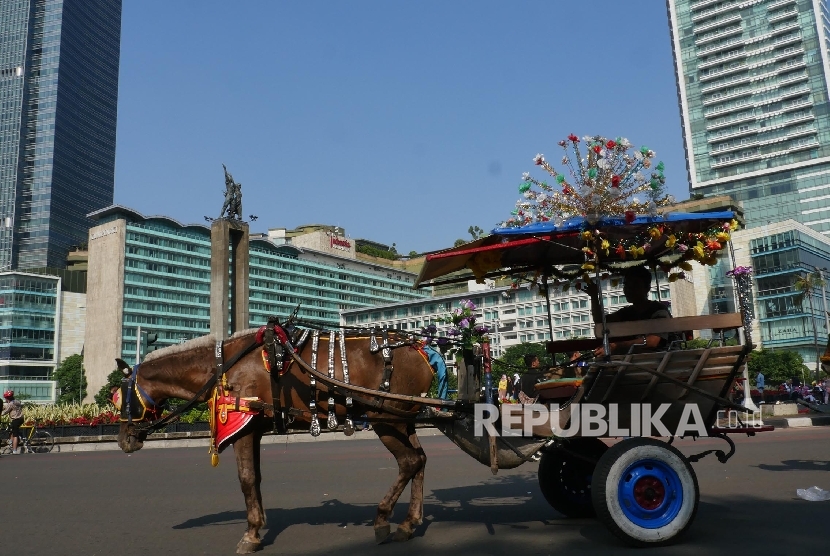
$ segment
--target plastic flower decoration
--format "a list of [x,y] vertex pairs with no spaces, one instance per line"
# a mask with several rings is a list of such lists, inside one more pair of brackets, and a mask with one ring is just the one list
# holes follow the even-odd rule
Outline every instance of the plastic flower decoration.
[[487,326],[476,322],[477,317],[475,313],[476,306],[471,300],[461,300],[459,304],[458,308],[452,310],[449,315],[439,318],[438,321],[450,325],[447,335],[455,339],[455,345],[448,351],[453,354],[464,349],[472,349],[474,345],[489,342],[488,335],[491,330]]
[[[523,182],[519,188],[522,198],[518,201],[512,217],[501,226],[523,226],[531,223],[552,221],[557,227],[572,216],[584,216],[592,223],[605,216],[620,216],[631,222],[636,214],[658,215],[663,207],[673,204],[673,199],[664,193],[665,180],[663,162],[657,163],[650,175],[643,172],[651,168],[655,152],[645,147],[636,150],[626,138],[607,139],[601,136],[588,136],[581,138],[586,147],[585,154],[579,149],[580,139],[572,134],[558,143],[567,153],[561,160],[567,171],[560,172],[553,168],[541,153],[533,158],[534,164],[542,167],[553,179],[553,184],[535,179],[526,171],[522,176]],[[638,193],[644,200],[637,198]]]

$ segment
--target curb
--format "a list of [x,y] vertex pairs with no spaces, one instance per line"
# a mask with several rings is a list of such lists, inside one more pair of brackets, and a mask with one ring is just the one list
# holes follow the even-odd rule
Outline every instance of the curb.
[[[318,438],[312,437],[309,432],[303,432],[284,435],[267,434],[263,436],[261,445],[275,444],[290,444],[314,442],[362,440],[378,438],[373,431],[356,431],[350,438],[339,431],[335,432],[324,431]],[[115,437],[106,436],[102,437],[68,437],[57,439],[51,453],[88,452],[93,451],[120,451]],[[147,438],[142,449],[186,448],[193,447],[208,447],[210,438],[202,433],[171,433],[163,438]],[[418,431],[419,436],[441,436],[440,430],[432,428],[428,429],[424,428]]]
[[817,426],[830,426],[830,415],[815,415],[813,416],[803,416],[772,419],[765,419],[763,424],[773,425],[777,428],[801,428]]

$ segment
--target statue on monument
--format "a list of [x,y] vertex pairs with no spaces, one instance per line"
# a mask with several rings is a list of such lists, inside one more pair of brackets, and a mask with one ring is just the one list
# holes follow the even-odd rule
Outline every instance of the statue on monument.
[[225,190],[224,194],[225,198],[219,218],[225,218],[231,220],[241,220],[242,204],[242,199],[241,184],[234,181],[233,177],[227,170],[226,166],[223,164],[225,179]]

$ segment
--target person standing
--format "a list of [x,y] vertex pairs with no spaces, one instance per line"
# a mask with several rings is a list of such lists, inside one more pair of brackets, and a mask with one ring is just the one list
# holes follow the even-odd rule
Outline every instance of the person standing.
[[499,401],[503,402],[507,399],[507,394],[508,380],[506,374],[502,374],[501,378],[498,384],[498,391]]
[[20,454],[19,441],[20,443],[20,427],[23,423],[23,413],[21,401],[14,399],[14,391],[8,389],[4,394],[5,403],[0,416],[8,415],[11,420],[10,427],[11,431],[12,451],[13,454]]
[[759,392],[761,398],[760,403],[764,403],[764,398],[765,378],[764,374],[760,371],[759,371],[756,377],[756,387]]
[[427,337],[424,343],[424,352],[427,354],[428,362],[435,372],[437,381],[437,394],[439,399],[448,399],[448,393],[447,367],[442,354],[437,350],[433,344],[433,338]]

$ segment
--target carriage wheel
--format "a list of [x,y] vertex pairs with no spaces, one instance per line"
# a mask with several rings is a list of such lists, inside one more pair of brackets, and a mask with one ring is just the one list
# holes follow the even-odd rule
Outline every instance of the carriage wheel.
[[578,453],[596,461],[608,450],[607,446],[597,438],[576,438],[569,441],[566,446],[568,451],[556,447],[546,450],[541,457],[538,474],[539,485],[545,499],[556,511],[572,518],[582,518],[596,516],[591,497],[591,484],[596,464],[568,453],[569,451]]
[[696,514],[699,498],[699,490],[695,473],[686,458],[675,448],[663,442],[648,438],[636,438],[623,441],[610,448],[601,458],[594,473],[592,496],[598,518],[617,536],[628,543],[637,546],[659,546],[672,543],[689,528]]

